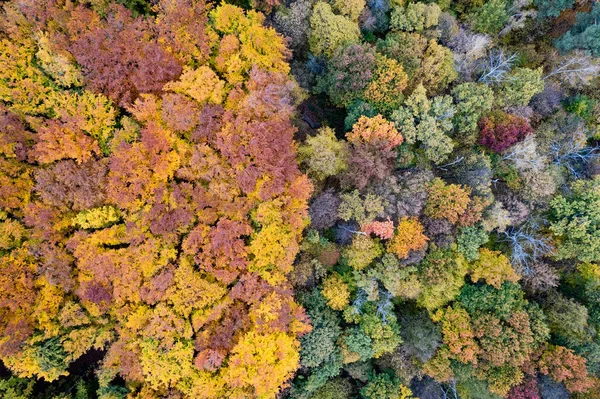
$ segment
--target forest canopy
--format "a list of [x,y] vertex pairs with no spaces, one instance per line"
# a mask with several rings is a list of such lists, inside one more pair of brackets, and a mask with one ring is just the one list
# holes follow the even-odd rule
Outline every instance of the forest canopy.
[[600,395],[600,2],[589,0],[7,0],[0,5],[0,398],[14,399],[599,399]]

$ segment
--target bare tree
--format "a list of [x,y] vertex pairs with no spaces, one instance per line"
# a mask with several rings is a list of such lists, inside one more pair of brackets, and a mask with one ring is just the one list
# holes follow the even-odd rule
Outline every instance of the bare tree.
[[565,167],[575,178],[581,178],[586,165],[590,162],[600,157],[600,146],[597,145],[592,147],[581,147],[574,139],[567,141],[555,141],[551,144],[550,149],[554,164]]
[[517,52],[508,56],[503,50],[492,50],[482,65],[482,74],[478,81],[487,84],[494,83],[498,83],[506,80],[506,75],[510,72],[518,58]]
[[537,16],[537,12],[535,9],[531,9],[532,0],[515,0],[512,4],[508,11],[509,17],[508,21],[503,29],[499,32],[498,36],[504,35],[514,30],[521,29],[525,26],[525,23],[528,18],[534,18]]
[[592,80],[600,74],[600,60],[594,57],[587,55],[584,52],[576,51],[562,58],[556,52],[553,57],[557,62],[550,73],[543,77],[544,80],[554,77],[558,79],[562,82],[574,87],[583,86],[590,84]]
[[442,392],[442,398],[445,399],[460,399],[460,398],[457,392],[456,385],[456,381],[457,380],[453,379],[452,380],[440,385],[439,384],[440,389]]
[[511,227],[504,232],[504,241],[508,243],[511,249],[511,262],[518,272],[527,275],[531,274],[534,270],[532,265],[541,258],[550,253],[553,249],[549,239],[538,234],[539,226],[534,222],[530,222],[518,227]]

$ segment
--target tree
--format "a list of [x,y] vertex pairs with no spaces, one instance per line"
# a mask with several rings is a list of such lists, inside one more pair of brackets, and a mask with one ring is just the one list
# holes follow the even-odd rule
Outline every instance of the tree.
[[385,120],[380,114],[372,118],[362,116],[353,127],[352,131],[347,133],[346,137],[352,146],[352,151],[350,157],[349,168],[346,174],[346,178],[357,187],[360,189],[364,188],[372,180],[381,180],[390,175],[393,168],[393,162],[396,156],[395,148],[401,145],[404,140],[403,136],[398,132],[393,123]]
[[480,132],[479,143],[497,152],[502,152],[511,146],[523,140],[529,135],[533,133],[533,130],[529,124],[524,118],[514,115],[504,113],[500,111],[495,111],[480,120],[479,123]]
[[323,281],[322,296],[327,299],[327,302],[330,307],[335,310],[343,310],[349,303],[350,294],[347,287],[342,278],[339,274],[334,273]]
[[[99,91],[121,105],[132,104],[139,93],[159,92],[165,83],[177,77],[181,72],[181,65],[173,56],[161,48],[156,38],[150,34],[151,26],[141,18],[132,18],[131,13],[122,6],[117,5],[109,8],[108,12],[110,16],[101,23],[97,20],[91,24],[81,23],[82,32],[69,32],[71,36],[68,49],[83,68],[83,74],[86,85],[93,91]],[[94,16],[91,10],[79,9],[78,22],[94,20]]]
[[419,251],[425,248],[429,239],[424,233],[423,227],[420,223],[417,218],[412,218],[404,217],[399,220],[397,229],[392,240],[388,244],[387,248],[389,252],[393,253],[401,259],[407,257],[410,251]]
[[550,229],[556,238],[560,238],[555,255],[557,259],[570,259],[575,258],[584,262],[594,262],[600,260],[600,252],[598,251],[596,226],[598,217],[597,205],[600,200],[600,179],[590,181],[578,180],[572,184],[572,194],[568,196],[559,195],[550,202]]
[[562,11],[572,8],[574,4],[574,0],[561,0],[557,1],[539,0],[535,0],[534,3],[538,11],[538,17],[541,18],[558,17]]
[[330,5],[327,3],[319,1],[314,5],[310,19],[311,33],[309,37],[309,44],[311,52],[316,55],[324,55],[330,57],[334,54],[337,49],[349,44],[358,43],[360,35],[359,29],[357,24],[343,16],[334,14]]
[[461,215],[465,212],[470,202],[469,194],[470,190],[454,184],[445,184],[443,180],[436,178],[430,184],[428,190],[429,195],[425,209],[425,214],[429,217],[436,219],[445,219],[452,223],[456,223]]
[[508,399],[540,399],[540,395],[537,382],[534,378],[530,378],[524,381],[521,385],[513,387],[509,393]]
[[569,299],[560,294],[553,291],[544,305],[544,309],[550,330],[556,342],[563,345],[573,348],[574,347],[582,346],[591,339],[591,331],[588,322],[588,309],[584,306],[576,302],[572,299]]
[[476,282],[483,278],[486,282],[486,283],[499,289],[505,281],[516,283],[520,278],[513,269],[507,257],[497,251],[492,251],[486,248],[481,248],[479,251],[479,258],[471,265],[471,279]]
[[544,89],[544,82],[542,78],[542,69],[535,70],[527,68],[516,68],[507,75],[507,76],[502,82],[498,90],[496,100],[497,104],[502,107],[513,106],[526,106],[536,94],[541,93]]
[[373,79],[374,70],[376,67],[376,58],[374,49],[368,45],[352,44],[345,47],[341,47],[336,50],[328,65],[328,71],[318,86],[324,86],[324,90],[328,92],[329,96],[333,102],[339,105],[348,106],[356,99],[362,96],[360,95]]
[[348,1],[338,0],[334,0],[332,4],[333,9],[342,15],[346,16],[353,21],[358,21],[359,18],[366,4],[366,0],[358,0]]
[[298,148],[298,158],[300,162],[304,162],[307,166],[307,172],[317,180],[323,180],[330,176],[334,176],[342,172],[347,169],[348,149],[346,143],[336,139],[333,129],[326,127],[321,128],[316,136],[308,137],[304,144]]
[[390,111],[400,105],[403,98],[402,94],[408,83],[408,77],[404,70],[403,66],[395,60],[381,55],[376,55],[375,60],[375,66],[373,70],[373,78],[366,87],[363,96],[365,100],[372,104],[378,109],[382,111]]
[[366,399],[412,399],[412,393],[410,389],[401,384],[399,379],[396,377],[391,377],[389,374],[381,373],[374,376],[365,387],[362,388],[360,392],[362,397]]
[[464,278],[468,270],[468,264],[463,256],[449,249],[432,248],[426,256],[424,260],[418,265],[419,275],[419,279],[422,285],[422,289],[416,303],[430,311],[437,309],[445,305],[457,297],[464,283]]
[[[600,47],[597,40],[600,33],[596,21],[600,12],[600,7],[596,2],[589,13],[577,13],[577,20],[573,28],[555,42],[556,47],[565,52],[575,49],[575,48],[583,50],[596,57],[600,54]],[[561,0],[566,1],[572,5],[573,1],[567,0]]]
[[349,266],[356,270],[362,270],[368,266],[378,257],[382,255],[383,251],[382,246],[378,239],[373,239],[364,235],[354,235],[351,246],[344,249],[342,253],[347,260]]
[[582,392],[586,392],[593,386],[593,382],[588,375],[585,364],[585,359],[575,354],[569,349],[561,346],[549,345],[542,354],[538,362],[539,369],[542,374],[549,375],[556,381],[564,383],[570,393]]
[[419,85],[405,101],[405,105],[400,107],[392,113],[391,118],[402,132],[408,144],[414,145],[419,141],[427,158],[435,163],[440,163],[447,159],[454,146],[449,134],[452,129],[452,119],[454,112],[451,98],[447,96],[436,97],[432,100],[427,99],[425,86]]
[[439,6],[435,3],[429,4],[419,2],[415,3],[409,3],[405,8],[401,5],[394,7],[391,14],[390,21],[392,30],[415,31],[419,32],[432,27],[437,26],[441,10]]
[[252,331],[242,338],[232,350],[232,355],[224,372],[224,381],[236,392],[253,396],[275,398],[275,393],[291,376],[298,366],[299,361],[298,348],[298,341],[284,333],[258,334]]
[[467,260],[472,261],[479,259],[479,248],[487,242],[489,238],[487,233],[481,227],[471,226],[467,227],[462,227],[460,235],[457,236],[457,245],[458,251],[464,255]]
[[473,25],[474,29],[478,32],[490,34],[496,34],[501,31],[508,21],[509,16],[507,12],[507,2],[504,0],[493,0],[484,3],[483,6],[472,15]]
[[493,92],[487,85],[471,82],[467,82],[456,86],[452,91],[456,109],[453,122],[458,129],[459,137],[467,144],[473,144],[476,140],[475,134],[477,131],[478,123],[482,116],[491,111],[493,103]]

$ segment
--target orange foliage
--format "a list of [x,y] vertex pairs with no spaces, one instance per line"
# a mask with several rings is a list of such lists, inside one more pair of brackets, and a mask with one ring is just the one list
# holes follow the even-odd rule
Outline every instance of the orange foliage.
[[412,251],[418,251],[425,248],[429,239],[424,233],[424,229],[418,219],[414,217],[411,218],[403,217],[399,221],[396,233],[388,245],[388,250],[396,255],[401,259],[406,257]]

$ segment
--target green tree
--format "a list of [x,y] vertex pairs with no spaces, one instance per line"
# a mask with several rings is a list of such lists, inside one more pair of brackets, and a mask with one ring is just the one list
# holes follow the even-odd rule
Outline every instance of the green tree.
[[398,378],[385,373],[381,373],[373,376],[364,388],[362,388],[360,392],[361,396],[365,399],[413,399],[411,390],[402,384]]
[[550,230],[557,239],[556,258],[560,260],[565,259],[577,259],[583,262],[595,262],[600,261],[600,177],[593,180],[578,180],[571,185],[571,195],[559,195],[550,202]]
[[438,25],[438,20],[441,13],[440,7],[435,3],[431,3],[429,4],[420,2],[414,3],[410,2],[406,6],[398,5],[392,9],[390,20],[391,29],[411,32],[414,31],[420,32]]
[[541,18],[558,17],[562,11],[572,8],[574,4],[574,0],[534,0],[534,4],[538,11],[538,17]]
[[467,82],[458,85],[452,89],[452,94],[454,98],[456,112],[454,116],[454,125],[457,129],[457,138],[465,144],[470,145],[474,144],[477,139],[478,127],[478,123],[482,116],[486,114],[492,110],[494,98],[494,94],[492,90],[488,85],[471,82]]
[[347,169],[347,162],[349,149],[347,143],[339,140],[335,137],[335,132],[330,127],[324,127],[319,129],[317,135],[308,137],[305,142],[298,149],[298,158],[300,162],[306,165],[309,176],[313,177],[317,180],[323,180],[330,176],[334,176],[342,172]]
[[485,2],[483,6],[476,11],[471,17],[475,31],[490,34],[497,34],[505,25],[508,21],[509,16],[507,10],[507,0],[491,0]]
[[497,104],[504,107],[513,106],[526,106],[534,96],[544,90],[544,82],[542,78],[543,69],[515,68],[506,78],[501,84],[497,94],[496,100]]
[[314,5],[310,20],[311,33],[309,39],[309,44],[311,52],[316,55],[324,55],[330,57],[334,54],[337,49],[346,45],[359,42],[360,35],[360,31],[357,23],[341,15],[337,15],[333,13],[331,6],[327,3],[319,1]]
[[451,97],[447,96],[441,96],[431,99],[427,98],[427,93],[424,85],[419,85],[407,99],[404,104],[392,113],[391,118],[402,133],[407,143],[422,149],[426,157],[434,163],[440,163],[447,159],[448,154],[452,152],[454,145],[449,135],[452,129],[452,118],[454,114],[454,109]]

